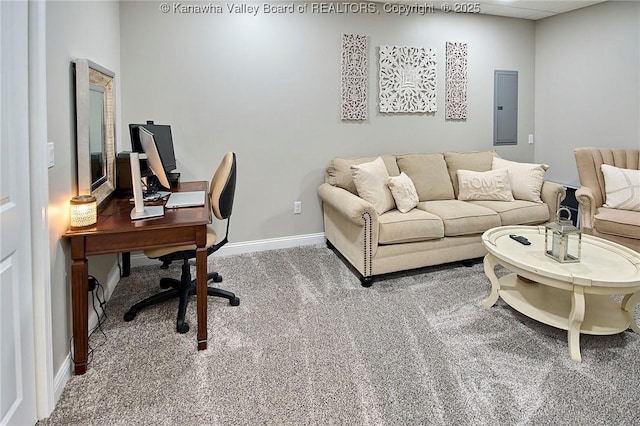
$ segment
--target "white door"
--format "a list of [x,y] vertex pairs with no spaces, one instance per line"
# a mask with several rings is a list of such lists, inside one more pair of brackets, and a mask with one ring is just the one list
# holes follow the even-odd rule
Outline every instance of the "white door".
[[31,262],[29,180],[28,36],[28,2],[0,1],[0,315],[0,425],[33,425],[37,421],[35,387],[35,365]]

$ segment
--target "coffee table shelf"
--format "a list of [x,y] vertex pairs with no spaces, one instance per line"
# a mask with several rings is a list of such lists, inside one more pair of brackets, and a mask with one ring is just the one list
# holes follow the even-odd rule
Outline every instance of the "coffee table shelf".
[[[569,330],[569,321],[573,292],[566,290],[529,282],[519,279],[517,274],[513,273],[501,277],[499,295],[502,300],[514,309],[533,319],[550,326],[565,330]],[[585,303],[587,307],[579,333],[595,335],[608,335],[622,332],[628,328],[631,322],[630,313],[622,310],[619,302],[606,295],[585,294]]]

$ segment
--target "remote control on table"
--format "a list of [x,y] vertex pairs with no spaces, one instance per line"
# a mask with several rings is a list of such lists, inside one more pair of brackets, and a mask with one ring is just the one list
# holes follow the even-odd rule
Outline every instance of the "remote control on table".
[[512,234],[511,233],[510,238],[524,245],[529,245],[531,244],[529,240],[522,236]]

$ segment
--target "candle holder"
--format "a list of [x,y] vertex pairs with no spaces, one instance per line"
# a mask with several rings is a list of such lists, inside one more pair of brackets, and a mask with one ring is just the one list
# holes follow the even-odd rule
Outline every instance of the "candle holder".
[[[581,231],[571,223],[571,211],[565,207],[560,207],[557,212],[557,222],[550,222],[545,225],[545,254],[549,257],[561,263],[575,263],[580,261],[581,249]],[[569,216],[565,219],[560,216],[564,210]]]
[[70,225],[71,229],[79,229],[88,227],[96,224],[97,220],[97,205],[96,198],[91,195],[79,195],[73,197],[70,201]]

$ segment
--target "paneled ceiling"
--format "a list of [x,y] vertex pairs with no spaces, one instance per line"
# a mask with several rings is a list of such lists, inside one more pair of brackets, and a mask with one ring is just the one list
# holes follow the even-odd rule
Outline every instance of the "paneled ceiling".
[[416,5],[426,4],[433,5],[435,10],[442,10],[442,5],[446,4],[445,8],[452,9],[456,4],[469,3],[479,3],[480,13],[485,14],[525,19],[536,20],[546,18],[558,14],[578,9],[606,1],[608,0],[583,0],[565,1],[543,0],[488,0],[476,1],[472,0],[464,1],[437,1],[397,0],[386,3],[396,3],[410,5]]

